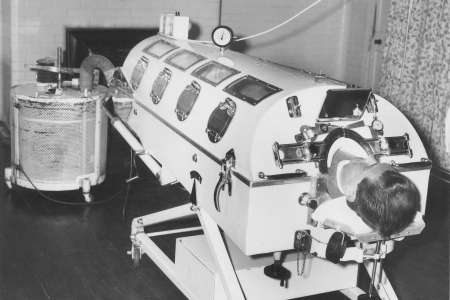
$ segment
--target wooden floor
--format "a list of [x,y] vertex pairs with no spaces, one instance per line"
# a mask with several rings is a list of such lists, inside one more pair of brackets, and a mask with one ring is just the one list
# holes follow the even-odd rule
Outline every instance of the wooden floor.
[[[96,200],[105,199],[118,192],[122,191],[116,198],[103,205],[84,207],[74,207],[55,204],[41,198],[33,191],[18,188],[10,191],[0,182],[0,299],[109,299],[167,299],[176,300],[185,298],[148,258],[144,258],[139,268],[133,268],[130,258],[125,254],[129,247],[130,222],[132,218],[180,204],[187,200],[187,193],[178,186],[162,187],[148,174],[143,174],[143,178],[134,184],[131,190],[125,219],[122,215],[124,195],[124,180],[127,175],[129,162],[127,148],[116,135],[111,139],[114,146],[109,155],[107,181],[95,190]],[[411,300],[421,299],[449,300],[448,269],[449,263],[448,216],[449,188],[432,177],[430,187],[426,219],[427,227],[422,235],[408,238],[398,246],[394,252],[388,256],[385,266],[400,299]],[[50,194],[59,199],[80,201],[79,191]],[[9,163],[9,147],[5,144],[0,150],[0,171]],[[158,240],[163,249],[173,256],[174,239],[163,238]],[[344,299],[338,293],[330,293],[306,298],[310,300],[329,299]]]

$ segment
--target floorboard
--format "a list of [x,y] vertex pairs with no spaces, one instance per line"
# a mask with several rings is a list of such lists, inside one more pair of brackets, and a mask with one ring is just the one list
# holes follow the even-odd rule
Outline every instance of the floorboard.
[[[10,191],[0,182],[0,299],[137,299],[186,299],[181,293],[146,256],[138,268],[134,268],[126,251],[130,248],[129,235],[132,218],[187,202],[188,195],[180,186],[160,187],[152,176],[142,168],[138,168],[142,178],[132,184],[124,218],[122,213],[125,194],[124,180],[127,175],[129,163],[127,146],[113,133],[109,152],[106,183],[94,190],[96,200],[106,199],[119,192],[115,198],[103,205],[84,207],[65,206],[49,202],[30,190],[19,188]],[[408,238],[389,256],[385,266],[400,299],[415,300],[423,299],[448,300],[448,227],[449,187],[432,177],[426,219],[427,227],[422,235]],[[81,193],[69,192],[50,193],[50,196],[68,201],[81,201]],[[173,258],[174,239],[160,238],[157,243]],[[9,148],[6,143],[0,149],[0,171],[9,163]],[[344,299],[335,292],[303,299],[315,300],[326,299]]]

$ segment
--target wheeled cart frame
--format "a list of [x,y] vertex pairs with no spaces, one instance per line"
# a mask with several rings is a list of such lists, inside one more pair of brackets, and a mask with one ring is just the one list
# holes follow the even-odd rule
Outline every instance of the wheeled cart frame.
[[[146,254],[189,299],[288,299],[334,291],[339,291],[350,299],[374,299],[393,300],[398,299],[385,273],[381,268],[380,241],[377,245],[377,253],[372,256],[376,259],[363,262],[372,281],[370,294],[375,295],[372,288],[376,290],[378,295],[371,298],[357,286],[358,264],[354,262],[343,264],[334,264],[324,259],[313,257],[307,259],[306,273],[298,276],[294,275],[289,281],[288,287],[280,287],[279,282],[264,275],[263,269],[270,261],[271,257],[249,257],[244,255],[233,243],[223,236],[218,226],[205,210],[191,204],[185,204],[180,206],[135,218],[132,222],[131,238],[132,244],[130,253],[134,263],[138,264],[143,254]],[[175,263],[157,246],[152,237],[179,233],[202,230],[204,235],[177,239]],[[146,233],[144,227],[164,222],[192,216],[197,216],[200,221],[201,226]],[[295,259],[289,259],[289,255],[295,257],[296,253],[286,254],[284,266],[294,273],[298,263]]]

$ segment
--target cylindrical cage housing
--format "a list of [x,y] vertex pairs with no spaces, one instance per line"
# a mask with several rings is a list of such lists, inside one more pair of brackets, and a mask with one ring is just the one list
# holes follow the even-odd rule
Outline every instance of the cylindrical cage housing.
[[83,180],[88,179],[92,186],[103,182],[105,175],[107,135],[107,119],[101,108],[101,98],[106,89],[100,86],[94,90],[86,97],[78,90],[72,89],[64,89],[62,95],[57,95],[38,92],[34,84],[26,84],[13,87],[11,95],[11,130],[12,134],[11,157],[13,168],[12,179],[17,185],[33,189],[33,183],[37,189],[52,191],[71,190],[79,188]]

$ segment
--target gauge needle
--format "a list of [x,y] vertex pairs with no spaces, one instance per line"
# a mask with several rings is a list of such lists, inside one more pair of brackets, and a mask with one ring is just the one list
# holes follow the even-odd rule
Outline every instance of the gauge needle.
[[222,33],[220,39],[223,40],[224,34],[225,33]]

